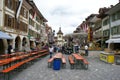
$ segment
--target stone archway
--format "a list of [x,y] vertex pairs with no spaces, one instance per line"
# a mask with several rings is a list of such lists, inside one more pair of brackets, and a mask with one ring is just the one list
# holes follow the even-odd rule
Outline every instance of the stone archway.
[[24,37],[22,41],[22,46],[25,46],[27,43],[27,39]]
[[24,52],[28,51],[26,52],[31,51],[30,48],[30,44],[29,46],[30,43],[28,39],[29,38],[23,37],[22,42],[22,51],[26,51]]
[[35,42],[30,40],[30,49],[33,50],[35,49]]
[[21,41],[20,36],[17,36],[15,40],[15,51],[20,51],[20,49]]

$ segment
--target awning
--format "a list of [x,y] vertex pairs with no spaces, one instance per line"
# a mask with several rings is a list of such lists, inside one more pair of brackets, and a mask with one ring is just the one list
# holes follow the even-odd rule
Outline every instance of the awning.
[[105,42],[107,43],[120,43],[120,38],[115,38],[117,39],[110,39]]
[[30,39],[30,41],[35,41],[35,38],[31,36]]
[[100,42],[102,40],[100,39],[99,39],[94,42]]
[[0,32],[0,39],[12,39],[14,38],[5,33],[1,31]]

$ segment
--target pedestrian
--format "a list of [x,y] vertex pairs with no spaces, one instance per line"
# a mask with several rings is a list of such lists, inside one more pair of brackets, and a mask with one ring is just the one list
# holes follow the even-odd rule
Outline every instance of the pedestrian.
[[65,54],[65,46],[63,44],[62,49],[62,53]]
[[85,45],[85,56],[88,56],[88,47],[89,46]]
[[52,58],[53,51],[53,47],[51,46],[50,45],[49,50],[50,58]]
[[57,51],[57,46],[55,44],[54,49],[55,54]]
[[61,48],[60,45],[58,45],[57,50],[57,52],[61,52]]
[[8,54],[11,54],[12,47],[11,43],[8,43]]
[[74,48],[74,53],[78,53],[79,51],[79,47],[77,42],[76,44],[75,42],[74,46],[73,50]]

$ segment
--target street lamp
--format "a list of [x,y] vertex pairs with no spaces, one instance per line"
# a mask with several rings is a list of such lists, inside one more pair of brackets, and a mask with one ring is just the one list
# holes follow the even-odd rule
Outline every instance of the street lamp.
[[54,42],[55,30],[53,30],[52,35],[52,45]]
[[53,31],[49,32],[48,36],[48,40],[49,44],[53,45],[52,44],[54,43],[54,39],[55,31],[54,29]]

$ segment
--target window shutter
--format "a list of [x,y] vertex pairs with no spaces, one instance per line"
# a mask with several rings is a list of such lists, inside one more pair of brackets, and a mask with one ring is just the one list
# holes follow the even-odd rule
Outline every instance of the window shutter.
[[5,14],[4,24],[7,28],[8,24],[8,16],[9,15]]
[[26,11],[26,17],[28,20],[28,11]]
[[14,29],[14,18],[12,18],[12,22],[11,25],[12,23],[11,28]]
[[8,4],[8,0],[5,0],[5,6],[9,5]]
[[13,0],[13,9],[16,14],[16,0]]

